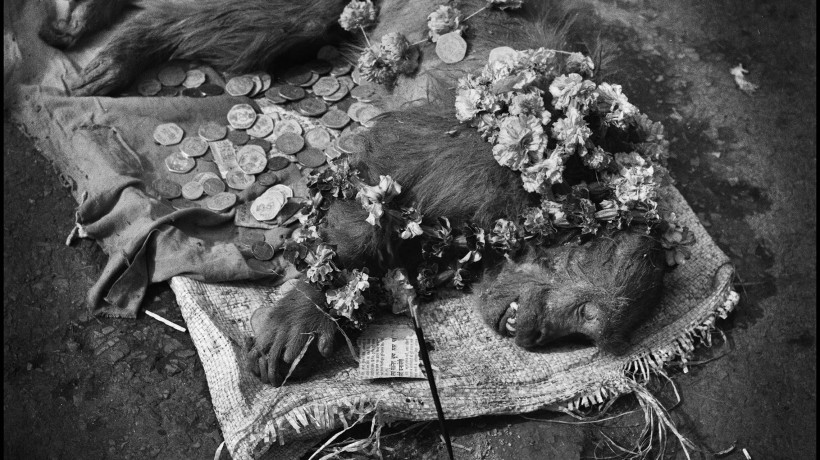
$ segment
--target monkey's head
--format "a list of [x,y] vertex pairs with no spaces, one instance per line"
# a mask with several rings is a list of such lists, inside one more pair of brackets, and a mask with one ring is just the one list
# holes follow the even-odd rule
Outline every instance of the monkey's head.
[[630,335],[637,325],[647,319],[660,301],[665,263],[661,246],[655,238],[635,232],[623,231],[580,246],[564,246],[529,252],[519,260],[507,260],[494,278],[484,281],[480,298],[481,310],[486,322],[503,335],[513,336],[517,345],[527,348],[539,347],[562,338],[580,336],[591,340],[601,349],[616,354],[627,352]]

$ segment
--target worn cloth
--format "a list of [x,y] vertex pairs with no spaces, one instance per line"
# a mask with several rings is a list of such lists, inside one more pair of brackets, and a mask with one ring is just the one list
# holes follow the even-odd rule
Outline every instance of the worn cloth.
[[[254,309],[274,302],[281,294],[280,285],[295,273],[281,260],[255,265],[243,249],[244,242],[280,237],[282,232],[236,228],[232,213],[217,213],[204,209],[177,209],[150,186],[157,177],[169,177],[162,162],[174,148],[157,146],[152,137],[154,126],[173,121],[189,132],[208,119],[222,123],[230,106],[250,100],[226,95],[199,99],[123,97],[67,98],[64,86],[106,41],[105,34],[75,53],[63,53],[48,47],[35,35],[42,15],[40,2],[4,2],[4,99],[6,106],[56,168],[80,204],[77,213],[77,235],[96,239],[110,257],[105,269],[89,294],[89,304],[100,313],[119,316],[134,316],[149,283],[169,280],[205,369],[213,405],[227,445],[234,458],[290,458],[301,454],[321,437],[363,415],[378,415],[385,420],[428,420],[436,417],[426,380],[359,380],[352,356],[343,348],[312,378],[277,389],[261,383],[244,368],[241,344],[251,335],[249,320]],[[690,261],[667,276],[664,299],[656,316],[637,331],[631,351],[620,357],[603,354],[592,347],[568,346],[545,353],[528,353],[489,329],[472,309],[474,298],[463,295],[424,306],[420,316],[426,335],[434,345],[431,356],[445,413],[449,419],[482,415],[519,413],[545,408],[571,408],[598,403],[628,391],[634,374],[647,374],[675,357],[684,356],[698,340],[708,340],[715,316],[726,314],[725,298],[731,287],[732,269],[726,256],[718,249],[676,189],[665,188],[663,205],[677,213],[698,239]],[[212,162],[200,161],[193,172],[171,178],[184,185],[196,172],[217,170]],[[215,72],[208,72],[210,81],[223,82]],[[299,171],[292,171],[291,184],[297,180]]]

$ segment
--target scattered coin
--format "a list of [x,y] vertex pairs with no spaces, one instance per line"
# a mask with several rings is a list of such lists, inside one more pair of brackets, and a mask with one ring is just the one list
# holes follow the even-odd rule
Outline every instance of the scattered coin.
[[371,102],[378,98],[378,89],[375,85],[367,83],[369,84],[360,85],[354,88],[350,92],[351,96],[359,101],[364,102]]
[[275,144],[278,150],[283,153],[288,155],[298,153],[304,146],[304,139],[299,135],[294,133],[286,132],[281,135],[276,139]]
[[341,85],[346,86],[348,90],[352,90],[356,85],[353,81],[351,77],[349,75],[345,75],[338,77],[340,84]]
[[277,185],[267,190],[253,201],[250,210],[253,217],[260,221],[267,221],[275,218],[278,213],[287,201],[287,197],[283,194],[281,189],[276,189]]
[[467,49],[467,43],[461,36],[460,31],[453,31],[439,36],[436,45],[436,53],[443,63],[451,64],[459,62],[464,59]]
[[305,141],[308,146],[322,150],[324,150],[330,144],[331,140],[331,136],[329,132],[325,129],[321,127],[317,127],[310,130],[305,133]]
[[265,72],[259,72],[258,74],[260,77],[263,85],[261,90],[262,92],[266,91],[270,88],[272,81],[272,76]]
[[274,156],[269,159],[267,163],[267,168],[273,171],[278,171],[287,168],[291,162],[287,158],[280,156]]
[[180,67],[176,65],[169,65],[162,68],[157,75],[158,79],[163,86],[172,87],[181,85],[186,77],[186,72]]
[[274,250],[272,246],[266,242],[254,242],[251,248],[253,256],[258,260],[265,261],[272,259],[274,255]]
[[202,182],[204,192],[210,196],[214,196],[220,193],[224,192],[226,187],[224,182],[220,178],[216,177],[209,177]]
[[358,67],[355,67],[351,73],[350,75],[353,82],[357,85],[361,84],[361,79],[360,77],[361,75]]
[[175,152],[165,158],[165,165],[170,172],[181,174],[191,171],[196,165],[196,161],[192,158],[187,157],[180,152]]
[[184,209],[197,208],[201,208],[198,204],[192,201],[185,199],[175,199],[171,200],[171,204],[174,208],[179,210]]
[[270,116],[263,114],[257,115],[254,123],[251,127],[247,129],[247,134],[254,137],[258,138],[262,138],[267,136],[271,134],[274,127],[274,123]]
[[256,119],[257,115],[252,106],[248,104],[237,104],[232,107],[228,113],[227,116],[228,121],[231,126],[236,129],[246,129],[252,126]]
[[316,74],[311,72],[311,78],[307,81],[306,82],[299,85],[297,86],[304,88],[310,88],[319,80],[320,76]]
[[354,99],[350,97],[345,97],[340,101],[333,105],[332,107],[342,111],[349,114],[348,112],[351,105],[359,102]]
[[333,65],[329,62],[325,60],[321,59],[316,59],[305,64],[312,72],[318,75],[325,75],[331,72]]
[[265,187],[269,187],[277,183],[279,180],[278,176],[274,173],[269,171],[258,175],[256,179],[257,183]]
[[272,102],[278,104],[282,104],[288,101],[279,94],[280,86],[272,86],[267,90],[265,92],[265,97]]
[[222,192],[210,197],[207,201],[207,207],[212,210],[220,212],[227,210],[234,206],[236,204],[237,198],[233,193],[227,192]]
[[214,178],[218,180],[222,180],[214,173],[210,172],[206,171],[207,172],[201,172],[197,173],[194,175],[192,180],[201,184],[205,182],[205,180],[209,179],[210,178]]
[[330,110],[321,117],[320,122],[329,128],[336,129],[341,129],[349,123],[351,119],[347,114],[341,111],[333,109],[335,110]]
[[206,82],[206,75],[202,70],[198,69],[192,69],[187,71],[182,86],[189,89],[193,88],[197,88]]
[[229,79],[225,86],[225,90],[232,96],[246,96],[253,90],[254,86],[253,80],[249,77],[244,75],[243,76],[239,76]]
[[159,97],[173,97],[180,96],[181,92],[180,88],[176,87],[164,87],[154,96]]
[[225,179],[228,186],[234,189],[241,190],[247,189],[249,187],[255,182],[254,176],[245,173],[240,170],[233,170],[228,172]]
[[227,132],[227,128],[223,125],[215,122],[210,121],[206,122],[199,126],[198,133],[201,138],[205,140],[210,142],[217,141],[222,139],[226,137]]
[[265,139],[253,138],[247,142],[247,145],[255,145],[260,147],[266,152],[268,152],[271,148],[271,143]]
[[196,137],[188,137],[182,141],[180,148],[180,152],[187,157],[199,157],[203,155],[207,152],[208,147],[208,143],[204,140],[200,138]]
[[306,94],[304,89],[297,86],[285,85],[278,88],[280,96],[285,99],[291,101],[295,101],[304,98]]
[[336,145],[332,144],[327,147],[327,148],[324,152],[327,158],[331,159],[332,160],[337,158],[344,154]]
[[348,88],[344,85],[340,83],[339,89],[335,92],[331,94],[322,97],[325,101],[332,102],[336,102],[341,100],[346,97],[349,93]]
[[178,198],[181,194],[181,186],[177,183],[167,179],[163,178],[159,178],[152,183],[153,187],[162,198],[171,199]]
[[367,127],[371,127],[375,123],[374,118],[382,114],[384,112],[375,106],[369,105],[360,110],[357,114],[360,123]]
[[332,62],[341,56],[339,50],[335,47],[331,45],[324,45],[317,53],[317,58],[323,60],[330,61]]
[[285,81],[291,85],[299,85],[303,84],[307,82],[312,78],[313,74],[309,69],[303,66],[302,66],[291,69],[283,78]]
[[353,102],[348,109],[347,113],[350,118],[355,121],[359,121],[358,114],[360,110],[370,105],[362,102]]
[[211,83],[201,85],[199,88],[200,91],[207,96],[216,96],[224,94],[224,90],[221,86]]
[[366,149],[366,139],[362,136],[358,134],[351,134],[340,137],[337,142],[338,149],[345,153],[352,154],[364,153]]
[[309,147],[297,153],[297,161],[303,165],[307,167],[315,168],[325,163],[326,157],[324,153],[320,150],[313,148]]
[[165,124],[161,124],[156,127],[153,134],[154,140],[161,145],[169,146],[178,144],[183,138],[184,132],[176,123],[166,123]]
[[285,196],[285,198],[293,198],[294,194],[292,190],[289,186],[282,184],[278,184],[272,187],[273,190],[277,190]]
[[261,90],[262,92],[263,85],[260,75],[255,74],[250,76],[253,85],[252,89],[249,94],[249,97],[253,97],[257,95]]
[[335,77],[329,76],[319,78],[313,86],[313,92],[318,96],[326,96],[335,93],[339,89],[340,85],[338,80]]
[[330,71],[330,75],[335,76],[340,76],[349,74],[352,71],[353,67],[352,65],[346,62],[336,62]]
[[196,181],[190,181],[183,185],[181,191],[183,198],[193,201],[199,199],[204,193],[204,189],[202,184]]
[[236,145],[243,145],[247,143],[249,139],[249,136],[245,130],[230,130],[227,134],[227,139]]
[[282,133],[290,132],[298,135],[302,134],[303,130],[300,124],[296,121],[292,119],[285,119],[287,120],[282,120],[277,123],[274,128],[273,135],[275,137],[279,137]]
[[240,169],[247,174],[258,174],[265,170],[267,163],[267,158],[265,152],[261,147],[254,145],[246,145],[237,152],[237,161]]
[[505,46],[497,47],[490,51],[488,59],[488,62],[491,63],[498,61],[505,61],[509,60],[514,59],[517,53],[513,48]]
[[202,92],[199,88],[186,88],[181,91],[182,96],[188,97],[201,98],[206,96],[206,94]]
[[139,82],[137,88],[138,93],[143,96],[153,96],[159,93],[162,88],[161,84],[158,80],[154,79],[147,79]]
[[295,107],[295,110],[301,114],[306,116],[313,117],[319,116],[323,114],[327,111],[327,104],[323,101],[315,97],[306,97],[298,102]]

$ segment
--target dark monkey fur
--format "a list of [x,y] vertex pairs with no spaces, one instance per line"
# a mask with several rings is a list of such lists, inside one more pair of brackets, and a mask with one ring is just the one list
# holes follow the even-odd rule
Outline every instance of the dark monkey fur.
[[[630,332],[650,316],[661,295],[665,259],[657,239],[639,232],[622,231],[599,237],[588,243],[550,247],[528,247],[512,258],[484,257],[485,274],[476,286],[478,308],[489,325],[501,334],[512,335],[506,327],[507,318],[516,315],[515,343],[527,349],[569,336],[587,337],[607,352],[622,353],[628,348]],[[276,0],[208,0],[196,2],[173,0],[145,4],[143,10],[121,25],[111,44],[86,68],[73,93],[79,95],[108,93],[129,83],[141,69],[171,58],[198,59],[222,70],[243,71],[271,68],[275,58],[295,46],[318,39],[333,27],[347,1],[331,0],[288,1]],[[472,127],[457,124],[452,105],[440,101],[388,113],[370,130],[368,152],[350,160],[367,183],[376,184],[380,175],[390,175],[404,188],[397,204],[416,206],[430,223],[438,216],[447,216],[455,229],[468,220],[489,229],[498,218],[515,219],[539,198],[524,191],[517,173],[496,163],[490,147]],[[296,372],[304,376],[321,355],[328,356],[333,352],[336,327],[315,305],[324,303],[323,294],[301,280],[276,306],[258,309],[252,320],[256,336],[248,351],[248,365],[263,381],[279,385],[305,342],[307,333],[315,331],[318,339]],[[396,242],[389,227],[373,227],[364,221],[367,214],[357,202],[337,201],[330,207],[322,233],[326,241],[336,245],[341,264],[350,268],[366,265],[376,271],[403,265],[413,274],[419,251],[414,240]],[[45,22],[40,36],[56,46],[72,46],[80,35],[108,26],[125,2],[75,1],[68,18],[51,17]],[[528,31],[506,21],[506,16],[478,17],[469,25],[502,43],[474,36],[470,46],[478,53],[500,44],[522,47],[552,46],[544,37],[561,35],[561,31]],[[403,23],[391,13],[401,14],[404,5],[386,0],[380,6],[380,24]],[[462,70],[477,70],[483,63],[463,63]],[[461,8],[465,13],[479,9],[479,4]],[[76,23],[72,31],[57,26]],[[96,22],[81,26],[86,16]],[[514,302],[519,305],[517,313],[509,307]]]

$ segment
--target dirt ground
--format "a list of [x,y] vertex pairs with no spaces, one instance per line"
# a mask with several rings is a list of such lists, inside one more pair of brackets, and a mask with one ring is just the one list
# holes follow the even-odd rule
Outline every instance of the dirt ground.
[[[689,372],[671,371],[682,401],[671,411],[680,431],[704,450],[693,452],[693,458],[714,458],[710,453],[737,446],[721,458],[744,459],[743,448],[754,459],[816,458],[816,4],[812,1],[695,0],[672,2],[658,0],[610,1],[590,1],[589,22],[600,24],[602,37],[618,48],[620,73],[612,77],[644,112],[667,127],[674,156],[670,168],[679,188],[736,267],[741,303],[730,319],[721,323],[727,342],[699,351]],[[85,294],[100,273],[107,256],[91,241],[65,246],[76,205],[51,166],[6,118],[4,124],[4,361],[4,459],[211,458],[222,439],[211,405],[204,373],[189,336],[143,316],[134,320],[89,317],[83,306]],[[573,424],[571,418],[543,412],[522,416],[492,417],[450,422],[457,459],[569,459],[613,456],[600,445],[604,435],[623,440],[635,437],[643,416],[635,412],[601,424]],[[384,439],[386,458],[445,458],[435,424],[425,424]],[[183,322],[169,287],[153,286],[146,307],[178,323]],[[760,87],[752,96],[739,91],[728,71],[739,63],[749,70],[748,79]],[[657,391],[668,408],[676,403],[674,392],[668,384]],[[622,412],[638,406],[631,397],[617,403]],[[683,453],[670,446],[669,456],[683,458]]]

